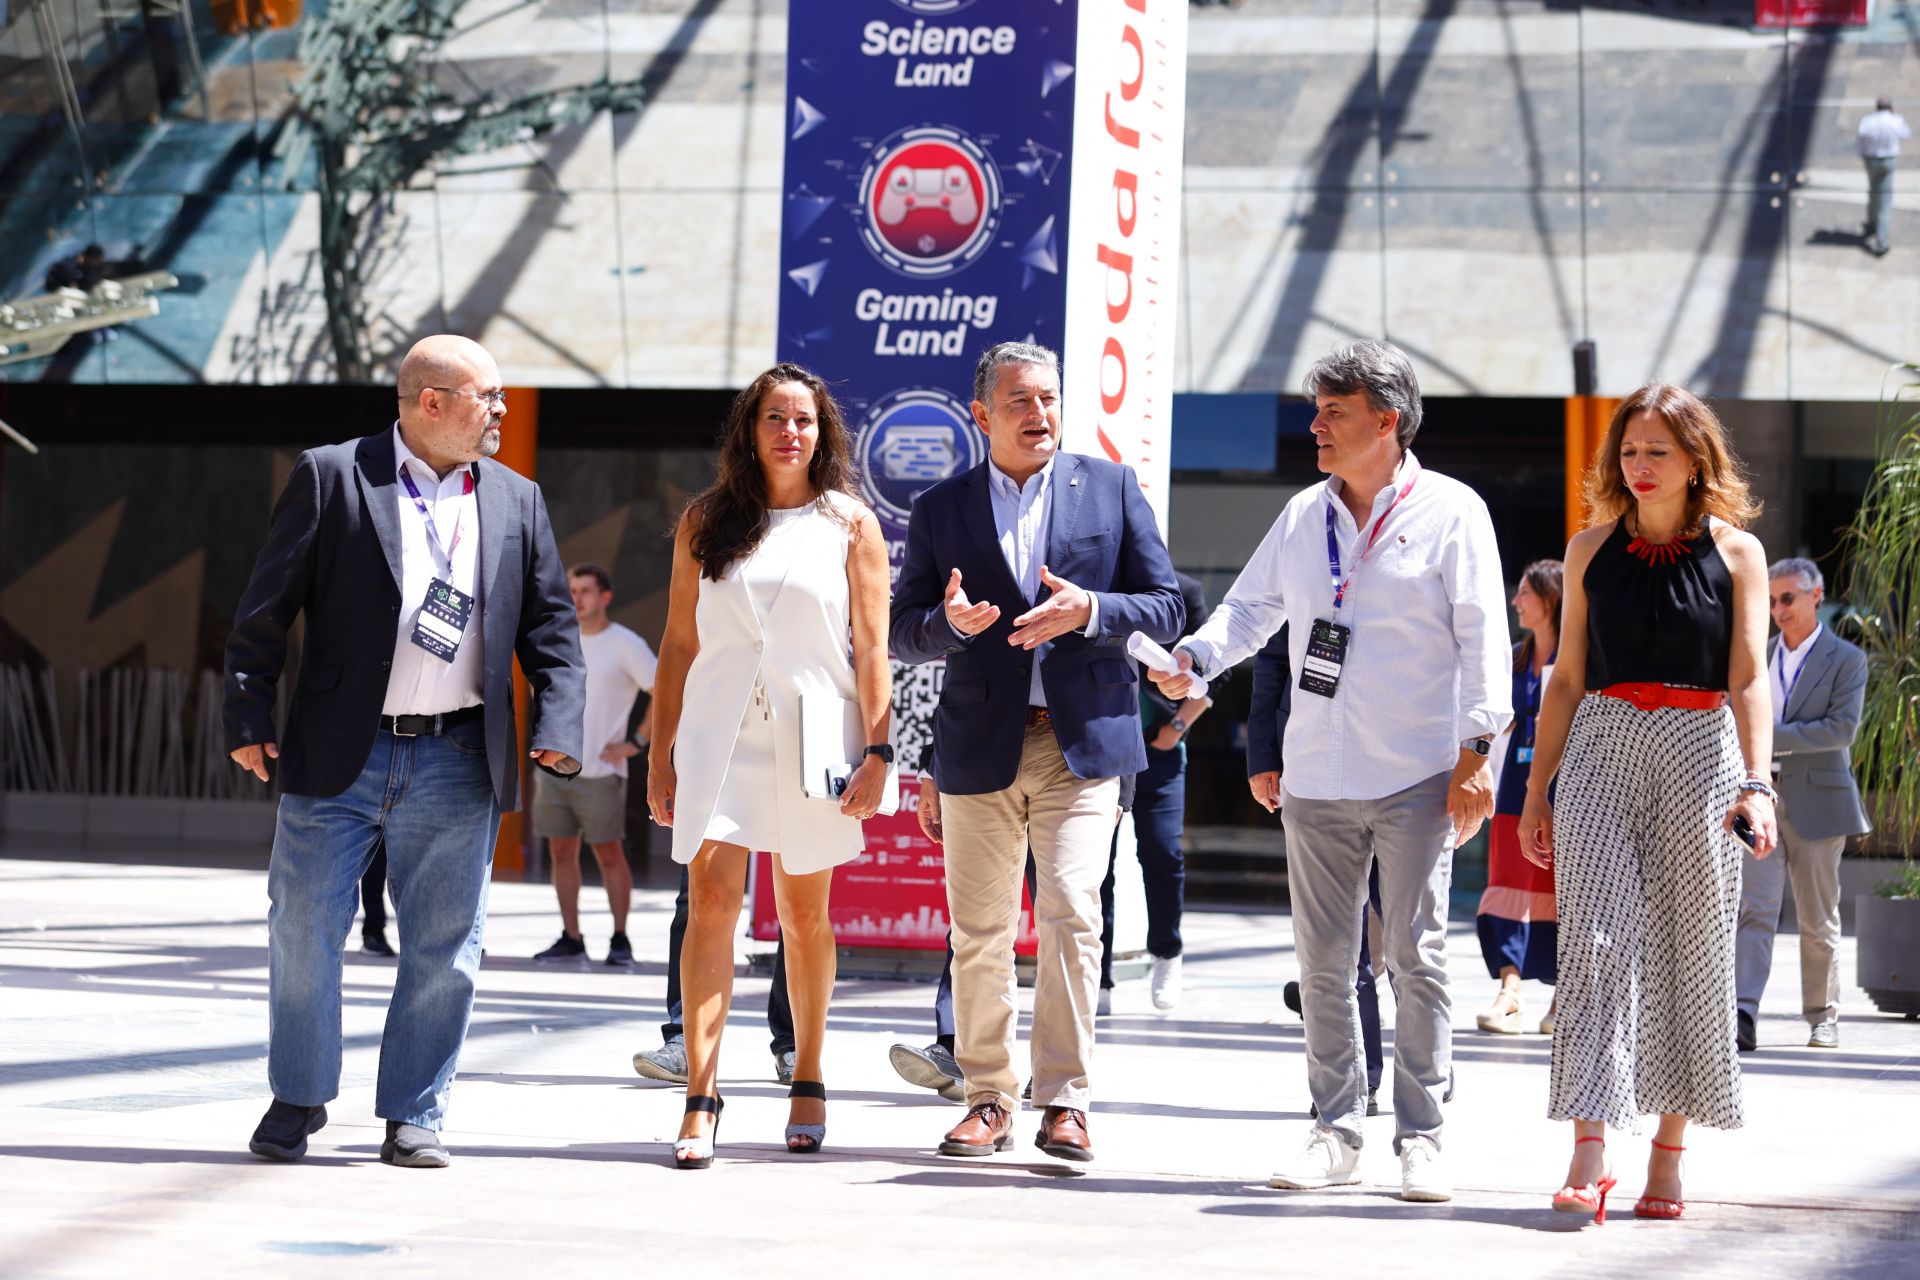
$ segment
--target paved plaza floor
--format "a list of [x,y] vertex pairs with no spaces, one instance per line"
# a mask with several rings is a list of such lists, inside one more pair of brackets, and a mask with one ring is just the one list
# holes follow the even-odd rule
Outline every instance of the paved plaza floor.
[[[1549,1212],[1571,1134],[1544,1119],[1550,1039],[1477,1034],[1472,1016],[1493,994],[1468,923],[1452,941],[1458,1093],[1448,1112],[1446,1151],[1458,1198],[1442,1206],[1401,1203],[1389,1115],[1368,1122],[1361,1186],[1315,1195],[1268,1190],[1267,1173],[1307,1132],[1302,1030],[1279,999],[1294,964],[1286,914],[1206,911],[1189,915],[1186,1001],[1168,1016],[1153,1013],[1143,981],[1124,983],[1099,1035],[1092,1166],[1066,1166],[1035,1152],[1024,1116],[1013,1149],[986,1161],[941,1159],[933,1147],[961,1109],[900,1082],[886,1062],[889,1044],[929,1040],[931,985],[847,979],[836,994],[825,1069],[832,1097],[826,1155],[792,1158],[779,1141],[786,1108],[765,1046],[765,978],[742,975],[721,1069],[728,1106],[717,1167],[697,1174],[670,1167],[682,1093],[635,1077],[630,1055],[659,1042],[670,893],[641,891],[630,931],[640,960],[630,971],[526,961],[557,932],[550,890],[530,883],[496,884],[481,991],[445,1134],[455,1158],[443,1172],[383,1167],[371,1090],[394,962],[348,956],[344,1090],[303,1163],[270,1165],[245,1150],[265,1101],[265,888],[263,871],[6,859],[0,875],[0,1276],[255,1275],[628,1276],[1183,1276],[1187,1275],[1900,1277],[1920,1275],[1920,1024],[1877,1016],[1849,986],[1838,1052],[1802,1048],[1795,939],[1781,937],[1757,1052],[1744,1060],[1748,1127],[1733,1133],[1695,1131],[1687,1158],[1688,1219],[1677,1224],[1634,1221],[1648,1134],[1610,1140],[1621,1178],[1614,1217],[1600,1229]],[[599,955],[608,926],[603,910],[588,914],[588,944]],[[1529,1015],[1545,1011],[1544,990],[1527,989]]]

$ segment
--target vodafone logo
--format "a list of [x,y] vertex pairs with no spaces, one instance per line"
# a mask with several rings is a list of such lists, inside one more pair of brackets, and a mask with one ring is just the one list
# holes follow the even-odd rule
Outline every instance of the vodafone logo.
[[860,195],[864,213],[860,228],[867,246],[883,263],[907,276],[937,278],[965,268],[989,246],[1000,218],[1001,189],[997,170],[979,145],[957,130],[941,126],[920,126],[895,134],[874,148],[862,173]]

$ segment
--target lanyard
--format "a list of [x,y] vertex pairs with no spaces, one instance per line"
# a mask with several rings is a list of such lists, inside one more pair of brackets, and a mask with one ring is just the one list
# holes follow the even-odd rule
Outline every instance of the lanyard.
[[1786,661],[1788,649],[1783,637],[1777,651],[1777,666],[1783,693],[1780,715],[1784,715],[1786,708],[1790,704],[1793,693],[1805,669],[1810,652],[1802,657],[1795,669],[1790,682],[1786,674]]
[[[1351,581],[1352,569],[1343,578],[1336,539],[1336,520],[1332,496],[1328,495],[1326,510],[1326,532],[1330,574],[1334,589],[1333,609],[1337,612],[1342,608],[1345,594]],[[1385,511],[1374,522],[1371,532],[1354,563],[1355,571],[1377,541],[1386,521],[1397,507],[1413,490],[1418,477],[1417,472],[1398,492]]]
[[[1540,696],[1542,685],[1542,675],[1533,669],[1530,653],[1523,674],[1524,689],[1523,710],[1524,735],[1522,745],[1530,747],[1534,743],[1540,706]],[[1546,666],[1552,666],[1557,660],[1557,652],[1548,659]]]
[[[449,579],[453,576],[453,557],[461,538],[464,506],[457,513],[451,544],[443,548],[433,516],[405,465],[399,468],[401,478],[412,499],[413,503],[424,519],[432,548],[441,554],[446,563],[445,571]],[[473,477],[470,469],[464,473],[462,497],[470,496],[473,491]]]

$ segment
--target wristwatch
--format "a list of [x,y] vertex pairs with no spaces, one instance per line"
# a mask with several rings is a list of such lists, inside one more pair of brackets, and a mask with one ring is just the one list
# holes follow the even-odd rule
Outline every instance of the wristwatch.
[[1174,717],[1168,722],[1170,727],[1174,728],[1178,735],[1184,736],[1188,728],[1187,723],[1182,719],[1178,717]]
[[887,764],[892,765],[895,761],[895,750],[890,743],[868,745],[862,755],[877,755]]
[[1488,738],[1472,738],[1461,741],[1460,746],[1461,751],[1470,751],[1482,757],[1490,755],[1491,746]]

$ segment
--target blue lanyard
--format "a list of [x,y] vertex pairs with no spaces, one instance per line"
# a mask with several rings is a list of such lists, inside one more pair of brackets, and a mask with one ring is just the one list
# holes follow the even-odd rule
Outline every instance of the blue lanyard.
[[1779,713],[1783,716],[1799,681],[1805,670],[1810,653],[1799,662],[1794,671],[1791,682],[1787,679],[1786,670],[1787,644],[1782,636],[1777,652],[1777,665],[1783,692],[1783,698]]
[[[1343,577],[1336,538],[1336,518],[1331,494],[1328,495],[1326,509],[1326,533],[1330,574],[1334,590],[1333,607],[1336,613],[1342,608],[1345,594],[1351,582],[1352,570]],[[1394,499],[1375,521],[1370,534],[1354,563],[1354,571],[1375,545],[1388,518],[1413,489],[1418,477],[1417,472],[1398,492]]]
[[[464,507],[457,513],[451,545],[443,547],[431,512],[406,467],[402,465],[399,469],[401,479],[425,522],[432,548],[445,559],[445,574],[451,578],[453,574],[453,558],[462,534]],[[463,476],[462,497],[470,496],[473,491],[473,474],[469,469]]]

